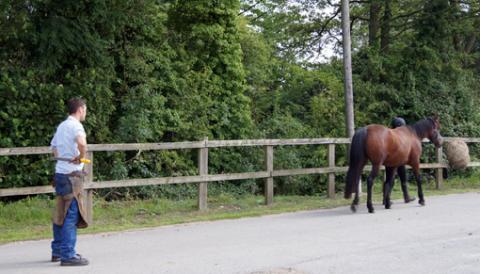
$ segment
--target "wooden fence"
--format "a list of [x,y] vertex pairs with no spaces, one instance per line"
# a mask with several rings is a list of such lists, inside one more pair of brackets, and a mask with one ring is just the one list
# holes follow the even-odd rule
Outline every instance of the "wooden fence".
[[[317,139],[271,139],[249,140],[207,140],[192,142],[158,143],[126,144],[98,144],[88,145],[88,158],[94,163],[94,152],[129,151],[194,149],[198,149],[198,165],[199,175],[193,176],[163,177],[157,178],[135,179],[108,181],[94,181],[94,164],[86,165],[88,174],[85,185],[87,201],[88,216],[92,216],[93,193],[94,189],[154,185],[192,183],[198,183],[198,209],[203,210],[207,209],[207,182],[263,178],[265,182],[265,203],[269,206],[273,201],[273,188],[274,177],[313,174],[328,174],[328,198],[335,198],[335,174],[347,172],[348,166],[335,166],[335,145],[346,145],[350,143],[350,138],[319,138]],[[208,174],[208,154],[209,148],[233,147],[264,147],[265,155],[265,167],[263,171],[239,173],[219,174]],[[328,145],[328,167],[278,170],[274,169],[273,161],[274,157],[274,146],[297,146],[300,145]],[[0,197],[6,196],[25,195],[45,193],[54,193],[53,186],[36,186],[34,187],[10,188],[0,188]],[[50,154],[50,147],[25,147],[23,148],[0,148],[0,156]],[[443,182],[442,169],[448,166],[442,160],[442,148],[436,148],[436,163],[421,163],[420,169],[436,169],[436,187],[440,188]],[[461,139],[467,143],[480,143],[480,138],[455,138]],[[480,162],[470,162],[469,167],[480,167]],[[446,143],[453,138],[444,138]],[[364,169],[368,171],[372,167],[368,166]]]

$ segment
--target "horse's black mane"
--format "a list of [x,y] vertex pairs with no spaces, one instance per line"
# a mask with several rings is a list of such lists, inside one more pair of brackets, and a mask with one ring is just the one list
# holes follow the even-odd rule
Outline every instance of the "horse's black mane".
[[435,125],[435,123],[432,118],[428,117],[415,123],[415,124],[407,126],[417,134],[417,136],[418,136],[422,138],[426,137],[427,133],[432,130],[432,129]]

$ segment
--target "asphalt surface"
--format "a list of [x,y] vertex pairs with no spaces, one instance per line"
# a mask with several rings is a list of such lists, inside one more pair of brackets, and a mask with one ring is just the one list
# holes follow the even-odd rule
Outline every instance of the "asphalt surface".
[[0,245],[0,273],[49,273],[214,273],[357,273],[480,273],[480,193],[468,193],[426,198],[426,206],[422,207],[415,202],[407,204],[397,200],[389,211],[376,203],[376,214],[367,213],[364,197],[357,213],[351,213],[348,207],[258,217],[170,226],[125,232],[78,236],[77,251],[90,260],[90,265],[83,267],[60,267],[58,263],[50,263],[50,240],[29,241]]

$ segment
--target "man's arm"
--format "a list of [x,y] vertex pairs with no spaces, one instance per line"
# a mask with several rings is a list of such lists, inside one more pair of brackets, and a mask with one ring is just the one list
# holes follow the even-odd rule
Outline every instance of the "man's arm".
[[80,154],[78,158],[80,161],[80,159],[84,159],[86,155],[87,149],[86,135],[81,134],[77,136],[76,140]]
[[78,156],[71,160],[71,163],[78,164],[82,163],[81,162],[80,160],[85,158],[87,150],[87,146],[86,137],[84,134],[78,134],[75,140],[76,140],[77,146],[80,153],[79,156]]

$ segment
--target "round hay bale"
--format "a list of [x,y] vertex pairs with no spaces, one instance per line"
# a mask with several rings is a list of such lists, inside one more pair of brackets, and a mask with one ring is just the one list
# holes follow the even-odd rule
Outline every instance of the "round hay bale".
[[454,139],[446,144],[446,154],[450,167],[454,168],[455,169],[462,169],[466,168],[470,161],[469,150],[467,144],[463,141],[458,139]]

